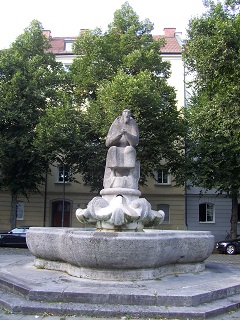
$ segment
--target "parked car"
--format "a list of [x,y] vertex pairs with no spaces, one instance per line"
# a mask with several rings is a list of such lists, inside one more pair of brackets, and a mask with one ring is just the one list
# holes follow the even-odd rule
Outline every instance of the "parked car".
[[18,227],[11,230],[5,233],[0,233],[0,246],[23,247],[27,247],[26,240],[26,234],[27,230],[31,227],[27,226],[21,226],[23,227]]
[[219,253],[224,253],[232,255],[238,253],[240,253],[240,238],[236,238],[238,239],[232,239],[221,241],[217,243],[216,248],[217,249]]

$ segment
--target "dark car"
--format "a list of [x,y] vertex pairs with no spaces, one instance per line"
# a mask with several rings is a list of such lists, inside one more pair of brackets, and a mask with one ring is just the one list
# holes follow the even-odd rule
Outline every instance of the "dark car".
[[235,239],[225,240],[217,243],[216,248],[217,249],[219,253],[224,253],[232,255],[238,253],[240,253],[240,238]]
[[0,246],[23,247],[27,247],[26,242],[26,234],[27,230],[31,227],[25,226],[21,226],[23,227],[18,227],[8,232],[4,233],[0,233]]

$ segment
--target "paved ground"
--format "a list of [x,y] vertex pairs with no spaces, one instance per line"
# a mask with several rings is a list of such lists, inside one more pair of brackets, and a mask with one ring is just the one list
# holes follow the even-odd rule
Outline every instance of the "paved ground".
[[[148,318],[134,318],[130,317],[110,318],[93,318],[74,316],[70,317],[58,316],[52,316],[47,314],[39,315],[27,315],[15,314],[11,314],[4,310],[0,310],[0,320],[156,320],[156,319]],[[240,318],[240,311],[236,311],[227,314],[218,316],[213,318],[208,318],[208,320],[239,320]],[[157,318],[157,319],[158,320],[179,320],[177,319],[173,319]],[[188,318],[184,320],[194,320]]]
[[[61,316],[53,316],[49,314],[36,315],[32,315],[12,314],[5,310],[0,309],[0,320],[32,320],[36,319],[41,320],[76,320],[74,319],[89,320],[122,320],[139,319],[139,318],[130,317],[108,318],[93,318],[74,316],[69,317]],[[26,249],[2,248],[0,248],[0,265],[4,265],[4,261],[11,259],[11,255],[26,256],[31,256],[31,253]],[[232,256],[226,255],[214,254],[209,257],[208,262],[214,262],[223,264],[234,265],[240,265],[240,255],[236,255]],[[226,314],[212,318],[207,318],[210,320],[240,320],[240,309],[236,311]],[[142,320],[153,320],[149,318],[140,319]],[[165,318],[159,319],[157,320],[161,320]],[[188,320],[193,320],[191,319],[185,319]]]

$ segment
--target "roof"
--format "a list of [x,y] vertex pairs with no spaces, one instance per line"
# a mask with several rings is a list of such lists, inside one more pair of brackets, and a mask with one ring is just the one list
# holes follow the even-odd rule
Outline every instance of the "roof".
[[[181,54],[181,40],[178,32],[177,34],[175,28],[165,28],[164,31],[164,35],[153,35],[153,38],[157,40],[158,39],[164,38],[166,43],[164,44],[166,45],[161,48],[161,53],[177,54]],[[51,48],[48,50],[56,54],[72,54],[72,52],[70,51],[65,50],[65,44],[68,42],[73,42],[78,38],[76,37],[51,37],[51,32],[46,30],[44,30],[44,34],[50,38],[51,44]]]
[[78,38],[76,37],[53,37],[50,39],[51,47],[49,50],[55,54],[62,53],[62,54],[73,53],[70,51],[66,51],[65,48],[65,43],[68,42],[73,42]]
[[156,35],[157,36],[153,36],[153,37],[155,40],[163,38],[165,39],[165,45],[160,49],[161,53],[178,54],[180,54],[182,50],[181,51],[181,47],[176,37],[168,37]]

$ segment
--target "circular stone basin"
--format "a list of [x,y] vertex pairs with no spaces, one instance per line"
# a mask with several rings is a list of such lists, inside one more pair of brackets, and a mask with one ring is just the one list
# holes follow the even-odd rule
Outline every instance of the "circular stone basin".
[[165,275],[176,273],[185,273],[202,271],[205,267],[204,260],[210,256],[214,247],[214,236],[209,231],[187,231],[155,230],[144,230],[144,232],[101,232],[94,229],[56,228],[51,228],[31,227],[27,233],[27,244],[30,251],[35,257],[35,266],[50,269],[65,271],[74,276],[92,279],[109,280],[142,280],[159,278]]

